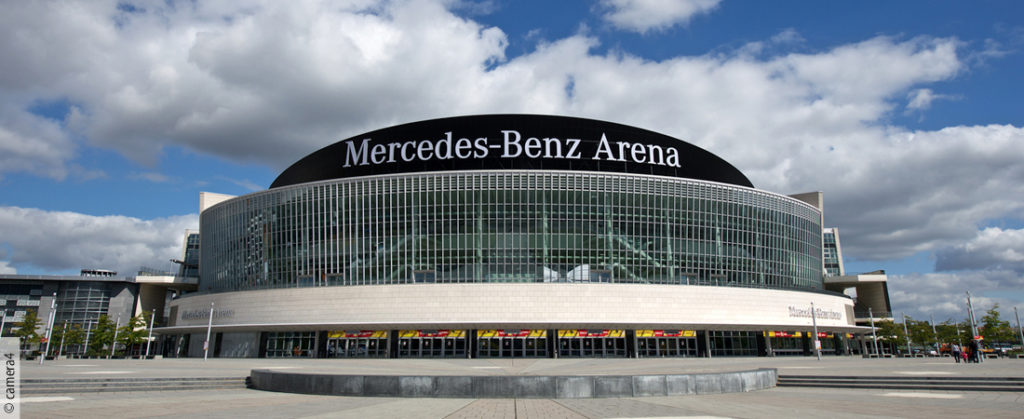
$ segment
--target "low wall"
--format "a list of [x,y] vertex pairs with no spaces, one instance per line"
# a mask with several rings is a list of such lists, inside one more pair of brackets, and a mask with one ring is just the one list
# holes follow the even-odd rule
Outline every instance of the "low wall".
[[759,369],[748,371],[670,375],[576,376],[402,376],[313,374],[271,370],[251,370],[251,387],[262,390],[305,394],[351,396],[471,398],[592,398],[670,396],[746,392],[776,387],[777,369]]

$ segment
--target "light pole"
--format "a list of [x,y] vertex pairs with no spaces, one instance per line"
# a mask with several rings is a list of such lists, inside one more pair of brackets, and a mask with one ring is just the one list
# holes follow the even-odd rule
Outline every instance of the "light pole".
[[91,328],[92,322],[88,320],[87,320],[86,324],[86,328],[87,334],[85,339],[84,350],[84,354],[88,356],[89,350],[89,342],[92,326]]
[[936,354],[938,357],[940,349],[935,325],[934,320],[934,316],[930,314],[930,320],[933,331],[934,346],[935,348]]
[[117,318],[117,320],[111,345],[110,357],[112,358],[114,356],[116,345],[117,340],[118,330],[120,326],[120,313]]
[[820,341],[818,335],[818,330],[816,324],[816,316],[813,302],[811,302],[811,309],[812,323],[814,331],[814,340],[813,340],[815,348],[816,357],[820,362],[821,356],[821,346]]
[[1021,324],[1019,316],[1017,311],[1017,307],[1014,307],[1015,316],[1017,323],[1018,331],[1020,335],[1022,344],[1023,347],[1024,345],[1024,329],[1021,328]]
[[977,337],[977,332],[975,319],[973,307],[969,291],[966,292],[967,298],[968,312],[969,324],[970,322],[972,341],[976,335]]
[[876,356],[881,357],[881,355],[879,352],[877,342],[877,337],[873,317],[872,309],[869,306],[869,317],[871,325],[872,330],[873,344],[874,352]]
[[210,346],[210,340],[212,328],[212,324],[214,312],[214,302],[211,303],[210,313],[208,323],[208,328],[205,342],[204,343],[204,361],[208,359],[209,350]]
[[905,314],[905,312],[901,312],[903,316],[904,324],[904,328],[906,337],[908,353],[908,357],[912,355],[910,339],[909,332],[907,326],[907,317]]
[[64,326],[62,330],[62,335],[58,353],[57,358],[60,358],[61,355],[62,357],[62,353],[64,345],[64,340],[66,335],[66,331],[68,326],[68,320],[65,320]]
[[145,358],[146,356],[147,360],[150,352],[150,347],[151,343],[155,317],[155,310],[151,315],[149,332],[147,340],[147,344]]
[[51,335],[54,319],[56,308],[56,293],[53,293],[51,303],[50,314],[49,319],[47,323],[47,328],[45,333],[47,341],[46,349],[40,358],[40,365],[42,365],[49,351],[50,347]]

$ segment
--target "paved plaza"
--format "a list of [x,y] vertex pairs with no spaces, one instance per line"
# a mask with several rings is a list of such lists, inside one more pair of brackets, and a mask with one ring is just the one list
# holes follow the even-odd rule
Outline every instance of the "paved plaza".
[[[592,399],[462,399],[315,396],[242,389],[84,393],[57,395],[27,395],[22,405],[23,417],[177,417],[346,418],[608,418],[691,417],[784,418],[803,417],[950,417],[1021,418],[1024,411],[1024,392],[1011,392],[878,390],[783,387],[746,393],[665,397]],[[88,378],[233,377],[247,376],[252,369],[265,368],[324,373],[394,375],[574,375],[667,374],[734,371],[776,367],[781,375],[932,376],[1024,377],[1024,359],[993,359],[981,364],[957,364],[947,359],[868,359],[849,357],[826,357],[819,361],[812,357],[792,358],[628,359],[493,359],[451,360],[400,359],[362,360],[256,359],[70,360],[22,363],[23,378],[48,379]]]

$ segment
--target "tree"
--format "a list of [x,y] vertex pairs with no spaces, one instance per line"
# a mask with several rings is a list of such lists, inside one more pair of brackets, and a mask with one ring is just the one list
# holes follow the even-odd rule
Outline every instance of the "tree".
[[1013,341],[1013,331],[1010,326],[1009,321],[1002,321],[998,309],[998,303],[992,306],[981,319],[982,329],[979,334],[983,335],[986,341],[994,343],[997,342],[1003,343]]
[[905,343],[906,334],[904,333],[902,324],[898,324],[891,320],[883,320],[874,323],[877,329],[876,334],[880,343],[891,348],[898,347],[900,344]]
[[968,337],[970,328],[966,323],[955,323],[951,318],[943,322],[935,325],[938,333],[938,338],[941,344],[950,343],[956,343],[963,345]]
[[21,348],[24,349],[36,343],[39,343],[41,337],[36,330],[39,327],[40,323],[36,310],[27,310],[22,321],[18,323],[18,330],[13,334],[21,339]]
[[118,342],[124,344],[127,350],[145,342],[147,337],[147,319],[151,316],[149,312],[144,311],[138,315],[133,317],[123,326],[119,329],[118,336]]
[[101,315],[93,328],[89,342],[88,354],[91,356],[100,356],[109,355],[109,346],[112,342],[114,337],[116,325],[111,321],[107,315]]
[[[51,349],[51,353],[55,353],[59,351],[56,345],[61,345],[62,343],[65,348],[83,344],[85,337],[85,332],[80,324],[70,324],[65,328],[63,324],[61,324],[54,327],[52,334],[52,338],[55,344],[57,344]],[[65,349],[63,353],[67,354],[69,350]]]
[[910,335],[913,344],[922,346],[928,349],[935,349],[935,335],[932,330],[930,322],[922,320],[916,320],[908,316],[906,321],[907,323],[907,329]]

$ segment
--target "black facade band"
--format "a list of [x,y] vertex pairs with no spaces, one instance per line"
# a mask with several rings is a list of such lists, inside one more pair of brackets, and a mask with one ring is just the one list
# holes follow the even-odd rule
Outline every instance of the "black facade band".
[[289,167],[272,183],[271,188],[325,180],[386,174],[487,169],[544,170],[572,170],[655,175],[712,181],[753,188],[751,182],[737,169],[721,158],[692,144],[652,131],[609,122],[572,117],[537,115],[480,115],[436,119],[395,126],[355,136],[318,150]]

